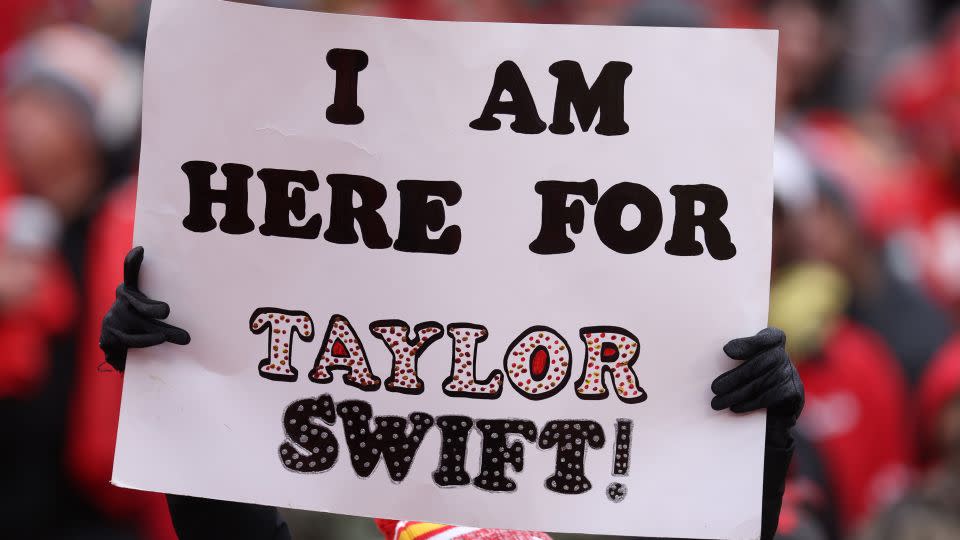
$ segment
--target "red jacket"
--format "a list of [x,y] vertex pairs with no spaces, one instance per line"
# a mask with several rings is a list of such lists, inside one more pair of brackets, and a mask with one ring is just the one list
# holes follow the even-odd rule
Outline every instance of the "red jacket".
[[132,180],[112,194],[92,224],[86,270],[86,303],[83,307],[82,328],[73,407],[69,425],[71,429],[68,451],[68,460],[77,482],[83,487],[100,509],[117,518],[135,521],[149,540],[172,540],[176,539],[164,498],[159,494],[139,492],[114,487],[110,483],[121,397],[122,377],[104,364],[103,354],[99,347],[100,320],[114,302],[116,286],[122,281],[122,261],[131,247],[137,186]]
[[957,336],[945,345],[932,361],[920,382],[917,394],[917,410],[921,433],[921,442],[929,465],[934,465],[940,458],[937,446],[937,431],[941,413],[949,403],[960,395],[960,336]]
[[869,331],[852,323],[843,322],[827,341],[819,357],[799,361],[798,369],[806,389],[806,405],[800,420],[800,430],[813,442],[822,458],[839,506],[838,511],[842,527],[848,531],[856,527],[880,506],[893,501],[901,495],[909,482],[914,462],[913,435],[910,429],[908,396],[904,376],[883,343]]

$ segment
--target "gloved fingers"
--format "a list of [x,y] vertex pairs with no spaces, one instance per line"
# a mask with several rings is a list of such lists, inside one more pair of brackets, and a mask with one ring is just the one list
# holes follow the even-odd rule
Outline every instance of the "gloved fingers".
[[166,336],[161,332],[157,330],[140,333],[129,333],[115,328],[109,327],[104,329],[104,334],[113,340],[112,344],[114,343],[129,348],[142,348],[154,346],[166,342]]
[[782,347],[785,345],[786,337],[782,330],[773,327],[762,330],[754,336],[735,339],[727,343],[723,349],[728,356],[734,359],[745,360],[754,356],[762,351],[776,347]]
[[751,401],[756,397],[761,395],[769,389],[781,383],[782,375],[778,370],[774,369],[767,372],[726,393],[719,393],[711,400],[711,407],[715,410],[721,410]]
[[135,312],[144,317],[155,319],[161,319],[165,318],[169,315],[170,309],[168,305],[164,302],[151,299],[138,290],[124,285],[118,286],[116,293],[118,298],[126,301]]
[[151,321],[150,326],[153,331],[161,333],[164,337],[165,341],[178,345],[185,345],[189,344],[191,339],[188,332],[180,328],[161,321]]
[[761,352],[757,355],[748,359],[743,363],[717,377],[710,387],[715,394],[725,394],[757,378],[785,362],[789,361],[781,348],[773,348]]
[[767,389],[752,399],[741,403],[737,403],[730,407],[730,410],[736,413],[741,413],[753,411],[761,409],[768,409],[783,406],[792,394],[792,381],[788,380],[783,380],[778,384]]
[[144,255],[144,249],[140,245],[130,250],[126,256],[124,262],[124,274],[123,283],[127,288],[138,289],[139,274]]

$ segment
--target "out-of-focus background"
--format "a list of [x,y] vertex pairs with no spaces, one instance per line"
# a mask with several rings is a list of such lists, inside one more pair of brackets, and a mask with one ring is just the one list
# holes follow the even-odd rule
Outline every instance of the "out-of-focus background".
[[[800,422],[797,454],[785,496],[780,538],[796,540],[960,540],[960,227],[960,17],[951,17],[953,1],[901,0],[261,0],[272,6],[431,19],[671,26],[771,27],[780,29],[771,324],[787,330],[789,350],[807,386],[806,409]],[[149,6],[146,0],[0,0],[0,397],[0,539],[171,539],[173,535],[161,496],[120,490],[109,485],[121,378],[104,367],[97,343],[99,320],[110,305],[131,236],[138,154],[141,65]],[[298,539],[378,538],[370,520],[290,511],[287,516]]]

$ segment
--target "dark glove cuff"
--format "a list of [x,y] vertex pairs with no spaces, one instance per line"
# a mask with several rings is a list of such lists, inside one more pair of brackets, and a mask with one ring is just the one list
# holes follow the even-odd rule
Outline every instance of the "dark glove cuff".
[[796,422],[791,418],[781,418],[774,416],[774,413],[768,411],[768,419],[766,427],[766,433],[765,442],[767,448],[774,448],[782,450],[793,449],[794,441],[791,431]]
[[287,526],[280,516],[276,508],[256,505],[205,499],[185,496],[167,495],[167,500],[173,524],[180,540],[208,540],[212,538],[224,538],[258,540],[292,540]]
[[788,470],[794,451],[794,443],[788,429],[782,432],[788,440],[786,446],[781,447],[771,443],[769,430],[768,434],[768,441],[765,447],[763,482],[763,495],[761,540],[772,540],[776,532]]

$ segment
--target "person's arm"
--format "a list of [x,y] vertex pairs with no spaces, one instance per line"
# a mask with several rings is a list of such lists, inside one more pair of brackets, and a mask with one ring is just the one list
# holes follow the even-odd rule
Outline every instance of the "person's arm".
[[[117,289],[116,300],[104,318],[101,329],[100,347],[104,352],[107,363],[119,372],[124,372],[128,349],[152,346],[167,342],[183,345],[189,343],[190,337],[186,331],[161,321],[170,314],[169,305],[149,298],[138,289],[139,272],[144,253],[143,247],[136,247],[128,253],[124,262],[124,281]],[[233,540],[290,540],[291,536],[287,526],[275,508],[168,494],[167,501],[174,528],[180,540],[208,540],[214,538],[229,538]]]
[[291,533],[276,508],[264,506],[198,498],[185,496],[167,495],[167,500],[174,528],[180,540],[207,540],[217,538],[236,540],[291,540]]
[[763,483],[763,496],[761,540],[772,540],[776,532],[789,465],[794,451],[794,442],[790,432],[801,412],[804,404],[804,390],[800,377],[785,351],[785,335],[780,329],[767,328],[754,336],[732,340],[724,348],[724,352],[731,358],[744,361],[744,363],[718,377],[712,384],[712,390],[716,394],[710,405],[716,410],[729,409],[738,414],[766,408],[767,412]]

